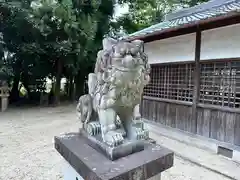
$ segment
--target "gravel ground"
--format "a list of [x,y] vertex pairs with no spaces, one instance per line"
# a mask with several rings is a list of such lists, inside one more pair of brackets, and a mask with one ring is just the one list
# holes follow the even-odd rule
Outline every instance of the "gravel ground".
[[[64,180],[61,173],[62,163],[62,157],[54,150],[53,143],[53,136],[67,132],[74,131],[78,131],[80,124],[77,120],[75,114],[75,107],[71,105],[72,106],[66,106],[55,108],[35,108],[15,110],[11,110],[5,113],[0,113],[0,180]],[[198,166],[182,159],[178,157],[175,157],[174,167],[173,167],[162,174],[162,180],[227,180],[227,178]]]

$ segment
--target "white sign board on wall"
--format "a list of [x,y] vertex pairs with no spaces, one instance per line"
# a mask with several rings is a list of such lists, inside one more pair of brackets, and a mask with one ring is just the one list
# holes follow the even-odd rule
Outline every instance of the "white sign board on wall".
[[215,29],[213,29],[202,32],[202,37],[201,56],[201,60],[221,59],[228,58],[236,58],[240,57],[240,24],[235,24],[237,25],[233,25]]
[[195,41],[196,37],[195,33],[191,33],[193,34],[183,35],[179,36],[151,42],[145,43],[144,48],[145,53],[148,55],[149,63],[151,64],[162,63],[177,62],[194,61],[195,49]]

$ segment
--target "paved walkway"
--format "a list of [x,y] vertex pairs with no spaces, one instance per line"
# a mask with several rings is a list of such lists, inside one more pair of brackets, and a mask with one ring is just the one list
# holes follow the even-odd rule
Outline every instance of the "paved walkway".
[[[157,143],[169,148],[170,149],[175,152],[176,155],[180,157],[184,158],[199,165],[218,173],[223,175],[224,176],[234,180],[240,180],[240,164],[236,163],[229,159],[212,152],[201,149],[179,141],[168,137],[164,131],[167,131],[167,129],[163,129],[163,128],[150,124],[146,124],[146,126],[150,129],[152,133],[151,134],[152,137],[157,140]],[[168,133],[175,133],[168,130]],[[181,137],[181,135],[179,132],[179,137]]]
[[[62,163],[62,157],[53,149],[53,137],[62,133],[73,131],[78,131],[80,124],[77,120],[75,114],[75,106],[64,106],[66,107],[50,108],[44,108],[38,109],[34,108],[26,110],[12,110],[6,113],[0,113],[0,180],[64,180],[61,173]],[[175,158],[174,167],[173,167],[162,174],[163,176],[162,180],[230,180],[228,178],[192,163],[177,156]],[[168,140],[164,141],[155,134],[150,134],[160,143],[168,147]],[[196,154],[197,152],[189,146],[185,151]],[[172,142],[172,148],[177,151],[179,149],[179,145],[174,146],[174,142]],[[219,161],[213,157],[212,162]],[[235,172],[240,172],[237,168]],[[201,153],[199,157],[201,160]]]

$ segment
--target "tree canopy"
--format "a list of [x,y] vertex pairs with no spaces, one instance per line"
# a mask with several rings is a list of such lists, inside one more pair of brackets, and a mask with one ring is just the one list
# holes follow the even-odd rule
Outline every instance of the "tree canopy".
[[[46,87],[46,78],[52,79],[54,83],[51,93],[53,94],[53,102],[58,104],[60,100],[60,86],[61,78],[65,77],[67,80],[67,88],[65,93],[69,98],[74,99],[80,96],[83,92],[85,81],[88,73],[93,70],[97,52],[101,48],[103,37],[108,35],[119,36],[119,30],[129,33],[133,32],[162,21],[165,14],[183,7],[190,7],[208,0],[120,0],[116,1],[112,0],[93,0],[91,1],[67,0],[1,0],[0,6],[0,80],[4,79],[9,82],[11,89],[11,103],[19,100],[20,81],[26,90],[29,100],[39,99],[40,94],[44,92]],[[113,19],[114,12],[114,8],[116,4],[120,5],[127,4],[130,11],[117,19]]]
[[199,4],[205,2],[210,1],[208,0],[120,0],[119,3],[122,4],[128,4],[129,10],[129,12],[117,19],[117,20],[113,25],[116,29],[120,28],[122,26],[126,32],[127,33],[132,33],[152,25],[160,22],[164,20],[164,16],[169,13],[177,10],[183,8],[191,7]]

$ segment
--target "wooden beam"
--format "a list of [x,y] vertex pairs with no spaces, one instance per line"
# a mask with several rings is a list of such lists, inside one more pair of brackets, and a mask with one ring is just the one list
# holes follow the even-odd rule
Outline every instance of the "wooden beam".
[[196,37],[195,52],[195,62],[194,79],[194,88],[193,97],[192,114],[193,126],[192,131],[193,133],[197,133],[197,105],[199,101],[200,83],[200,64],[201,46],[201,32],[199,29],[196,33]]
[[205,109],[216,110],[221,112],[225,112],[232,113],[240,114],[240,109],[238,108],[234,108],[224,107],[215,105],[207,104],[199,103],[198,102],[197,107]]
[[154,97],[147,96],[143,96],[143,100],[147,100],[159,102],[163,102],[168,103],[181,105],[188,106],[192,106],[192,102],[182,101],[177,100],[169,99]]

